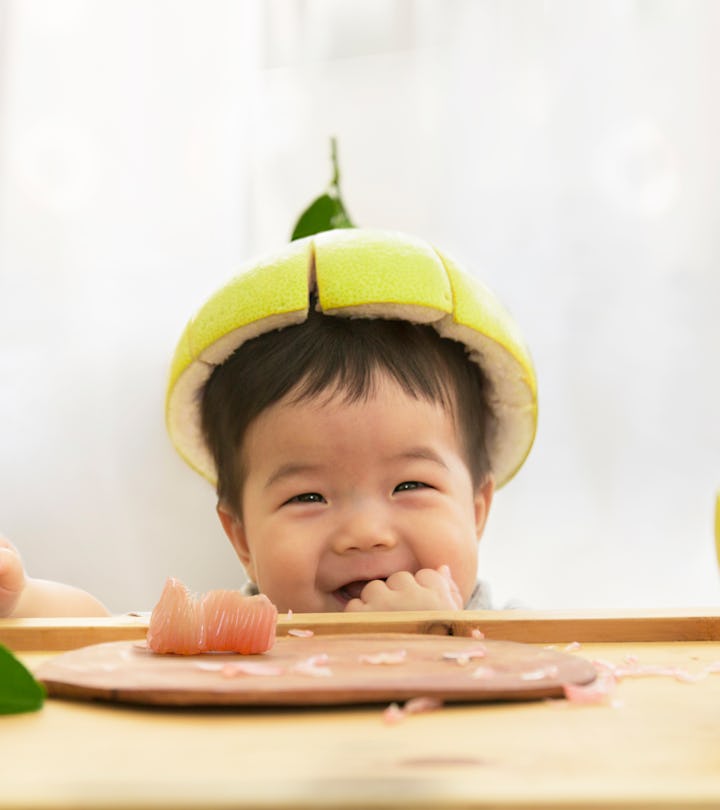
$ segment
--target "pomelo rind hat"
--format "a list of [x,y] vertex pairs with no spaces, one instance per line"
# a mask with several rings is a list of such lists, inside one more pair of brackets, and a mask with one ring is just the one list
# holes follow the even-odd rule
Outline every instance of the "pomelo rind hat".
[[480,366],[489,382],[488,403],[494,414],[493,427],[485,442],[497,487],[504,485],[520,469],[532,446],[537,428],[537,384],[532,359],[514,320],[490,290],[458,266],[453,260],[421,239],[398,232],[356,228],[327,231],[290,243],[283,249],[247,264],[237,276],[210,297],[188,324],[179,340],[171,366],[166,398],[166,424],[172,442],[186,463],[216,485],[215,463],[202,435],[199,393],[212,372],[242,344],[264,333],[303,322],[307,318],[311,291],[317,291],[317,308],[332,316],[399,319],[433,326],[441,336],[464,343],[470,358]]

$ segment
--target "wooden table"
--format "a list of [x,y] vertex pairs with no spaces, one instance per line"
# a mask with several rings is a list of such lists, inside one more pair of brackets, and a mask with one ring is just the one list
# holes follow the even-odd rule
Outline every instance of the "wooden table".
[[[720,808],[720,676],[718,672],[696,683],[683,683],[671,677],[644,677],[620,681],[614,705],[580,706],[559,700],[524,703],[450,705],[388,726],[381,706],[319,709],[157,709],[50,699],[38,713],[0,717],[0,807],[7,808],[325,808],[593,808]],[[433,614],[309,614],[280,619],[280,634],[292,627],[313,629],[316,633],[382,631],[468,634],[477,626],[488,636],[539,644],[582,643],[576,654],[621,663],[625,655],[694,672],[720,659],[720,610],[624,614],[501,612]],[[144,638],[146,620],[126,617],[106,620],[0,620],[0,641],[16,651],[31,668],[57,651],[109,640]]]

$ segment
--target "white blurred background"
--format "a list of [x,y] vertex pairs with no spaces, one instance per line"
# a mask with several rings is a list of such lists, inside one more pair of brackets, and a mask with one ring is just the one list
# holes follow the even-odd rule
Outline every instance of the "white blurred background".
[[357,224],[415,232],[453,254],[495,290],[521,323],[535,359],[540,383],[540,424],[535,448],[519,476],[497,495],[479,559],[499,605],[515,597],[536,608],[609,608],[718,605],[720,593],[712,530],[715,493],[720,482],[720,2],[669,0],[245,0],[0,0],[0,529],[20,546],[30,573],[87,587],[117,612],[151,609],[167,574],[179,575],[193,590],[237,586],[243,574],[214,514],[215,494],[177,458],[164,432],[163,401],[168,362],[189,315],[248,258],[286,243],[296,215],[329,181],[329,137],[338,136],[345,200]]

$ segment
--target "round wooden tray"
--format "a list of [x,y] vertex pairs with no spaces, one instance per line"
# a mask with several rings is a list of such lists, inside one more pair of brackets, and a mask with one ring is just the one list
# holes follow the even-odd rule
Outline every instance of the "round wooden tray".
[[156,655],[141,642],[124,641],[99,644],[64,653],[41,664],[34,674],[46,685],[50,696],[168,706],[335,705],[401,701],[421,696],[450,701],[529,700],[563,696],[563,683],[582,684],[592,682],[596,673],[591,663],[580,657],[542,647],[514,642],[412,634],[369,634],[321,635],[305,638],[280,636],[271,650],[261,655],[208,654],[196,656]]

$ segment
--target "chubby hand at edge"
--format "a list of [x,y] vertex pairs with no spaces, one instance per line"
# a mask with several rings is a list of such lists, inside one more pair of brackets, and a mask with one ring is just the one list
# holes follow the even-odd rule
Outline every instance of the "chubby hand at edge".
[[443,565],[436,569],[421,569],[414,575],[407,571],[400,571],[393,574],[385,580],[373,580],[366,585],[358,598],[350,600],[344,609],[349,612],[373,611],[422,610],[458,610],[463,608],[463,599],[447,565]]
[[16,547],[0,534],[0,617],[6,617],[12,614],[22,594],[27,582],[26,575],[20,555]]

